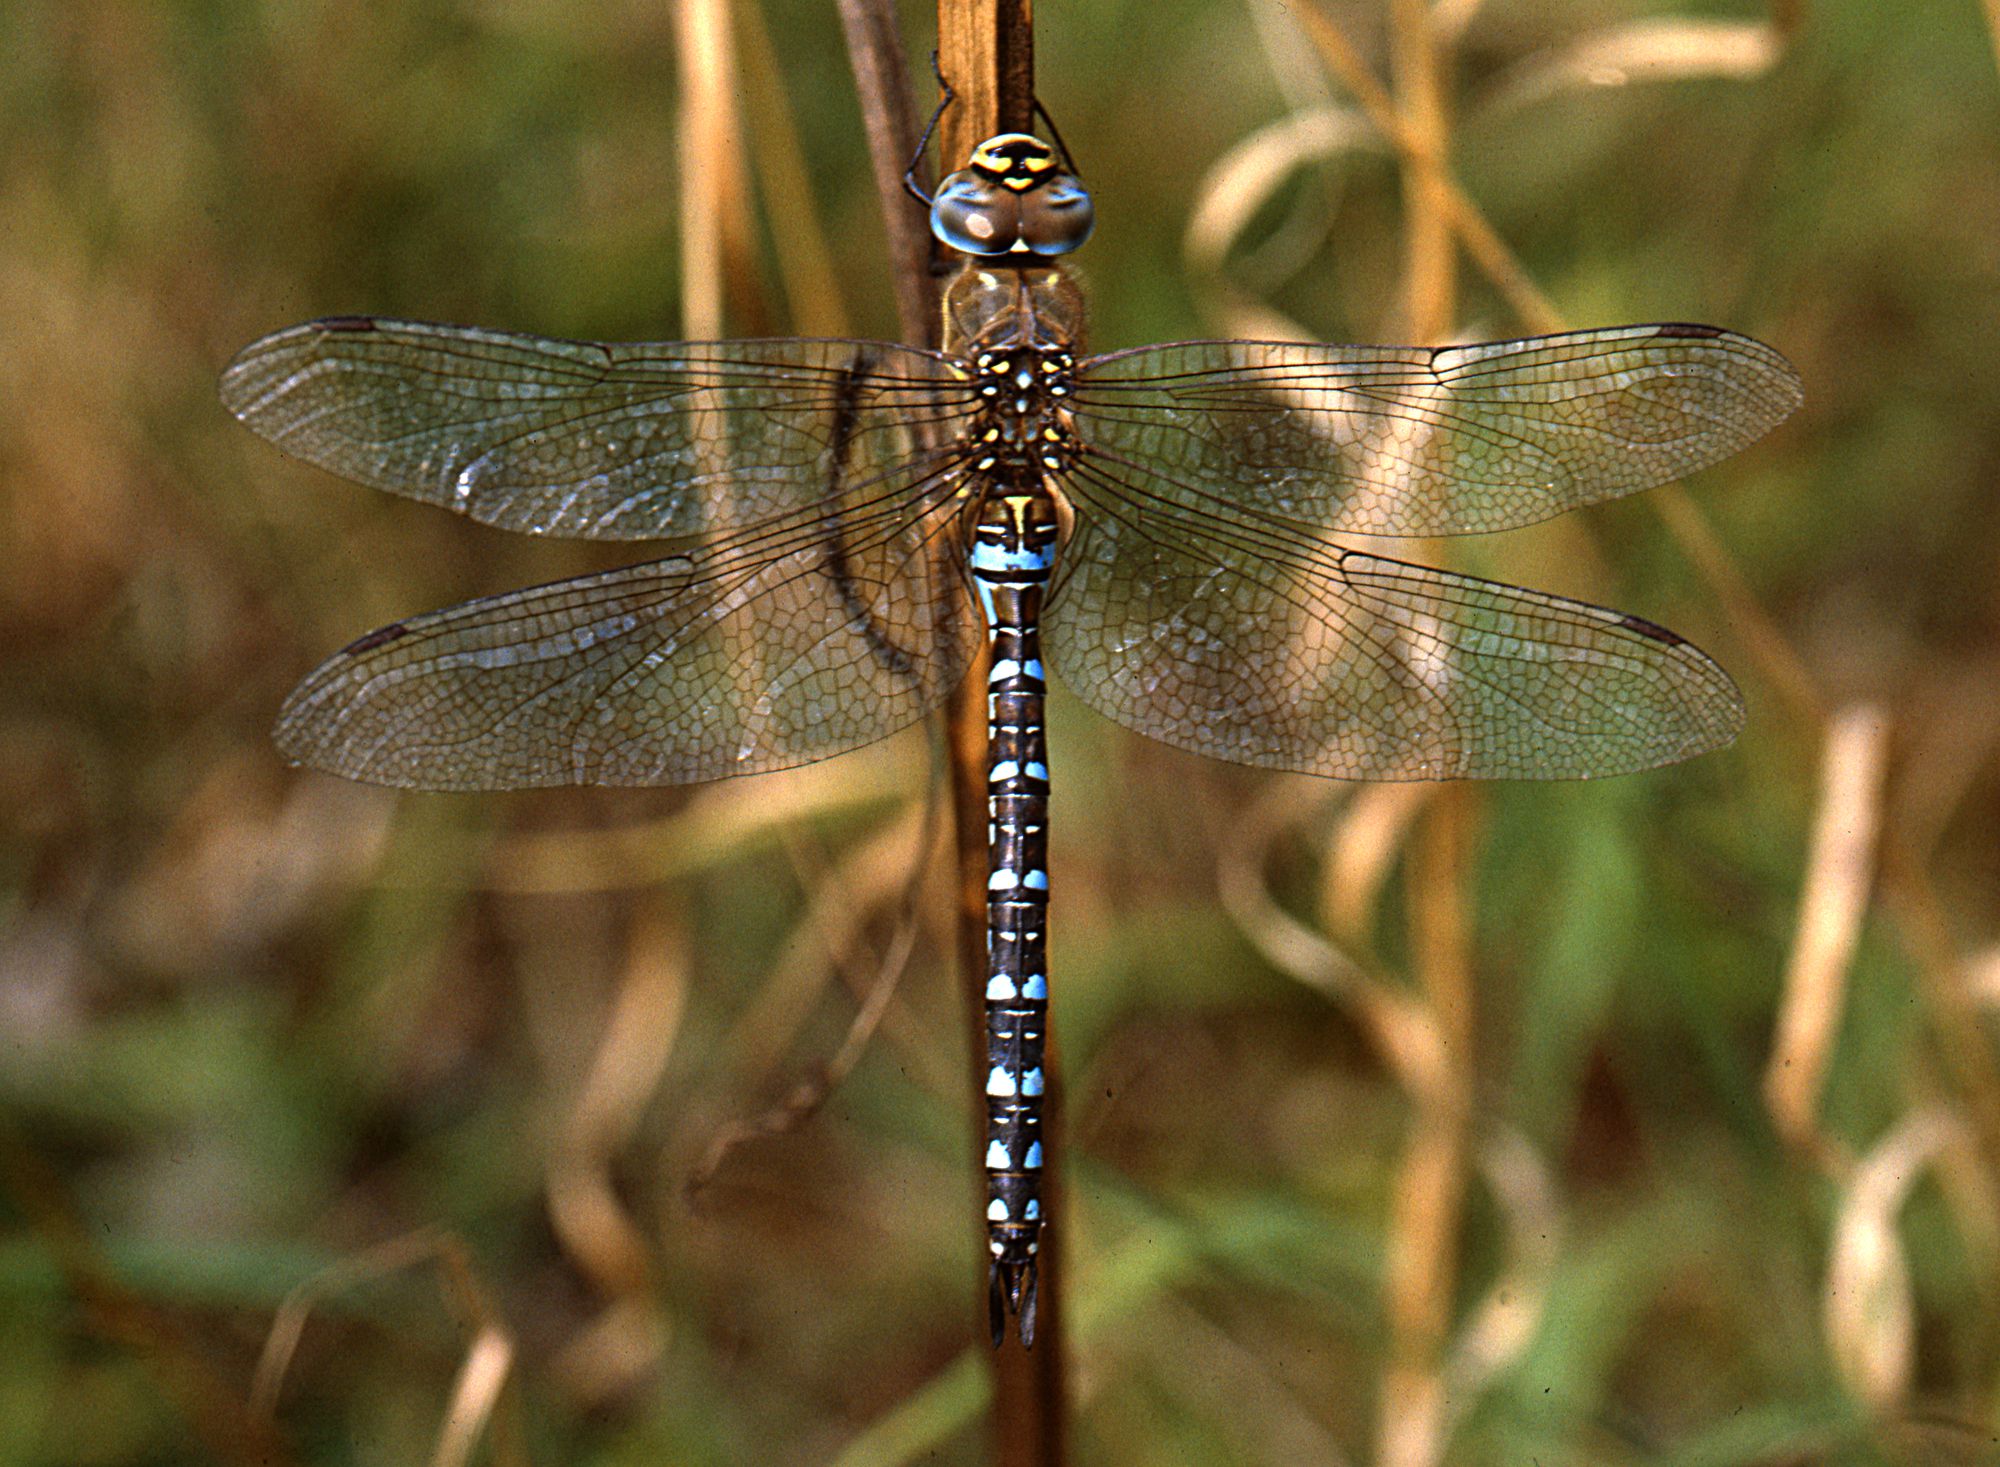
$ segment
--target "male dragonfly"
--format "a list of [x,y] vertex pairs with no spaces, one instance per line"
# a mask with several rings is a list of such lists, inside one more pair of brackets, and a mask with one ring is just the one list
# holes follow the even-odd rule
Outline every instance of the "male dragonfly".
[[1504,530],[1669,481],[1734,453],[1784,419],[1801,400],[1797,374],[1769,347],[1712,326],[1643,325],[1438,349],[1202,340],[1083,356],[1081,294],[1056,261],[1091,233],[1092,201],[1055,151],[1031,135],[988,139],[931,200],[932,232],[967,259],[946,291],[941,352],[870,341],[799,339],[609,345],[372,318],[332,318],[280,331],[245,348],[221,379],[228,408],[284,451],[346,477],[524,533],[665,542],[661,559],[417,615],[367,634],[315,669],[284,705],[275,738],[294,761],[361,781],[432,790],[683,783],[795,767],[884,738],[936,708],[989,646],[988,1222],[992,1334],[1034,1340],[1046,1014],[1047,800],[1044,660],[1083,701],[1124,726],[1183,749],[1244,764],[1351,779],[1584,778],[1656,767],[1727,744],[1744,718],[1738,691],[1718,665],[1671,631],[1613,610],[1388,559],[1341,537],[1426,537]]

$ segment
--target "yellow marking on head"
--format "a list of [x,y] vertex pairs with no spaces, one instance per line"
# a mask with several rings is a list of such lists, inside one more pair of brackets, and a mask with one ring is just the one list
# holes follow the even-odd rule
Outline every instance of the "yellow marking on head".
[[1029,134],[1007,133],[990,138],[976,146],[969,157],[968,166],[1014,192],[1024,192],[1034,187],[1057,166],[1053,150],[1039,139]]

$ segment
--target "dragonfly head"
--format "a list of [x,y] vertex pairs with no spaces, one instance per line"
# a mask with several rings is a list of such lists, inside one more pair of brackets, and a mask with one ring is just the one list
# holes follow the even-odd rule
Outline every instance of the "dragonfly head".
[[974,149],[965,168],[949,175],[939,184],[931,204],[931,231],[942,242],[965,253],[983,257],[1057,256],[1075,249],[1087,240],[1095,222],[1090,196],[1078,179],[1065,170],[1052,147],[1029,134],[1007,133],[987,139]]

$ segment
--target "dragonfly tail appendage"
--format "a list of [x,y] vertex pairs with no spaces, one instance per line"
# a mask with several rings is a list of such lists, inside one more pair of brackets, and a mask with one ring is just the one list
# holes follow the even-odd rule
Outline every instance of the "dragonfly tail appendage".
[[1031,1257],[1023,1260],[994,1259],[989,1270],[989,1312],[992,1343],[996,1349],[1003,1345],[1006,1334],[1006,1322],[1010,1315],[1016,1319],[1016,1330],[1024,1348],[1032,1348],[1035,1340],[1038,1272],[1035,1259]]

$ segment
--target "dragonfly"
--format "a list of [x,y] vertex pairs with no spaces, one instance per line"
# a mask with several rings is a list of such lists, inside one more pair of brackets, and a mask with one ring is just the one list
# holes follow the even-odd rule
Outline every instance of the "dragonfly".
[[525,534],[663,542],[654,560],[415,615],[364,635],[314,669],[284,703],[274,738],[291,761],[364,782],[428,790],[670,785],[798,767],[874,742],[924,719],[987,651],[988,932],[985,983],[987,1241],[991,1336],[1033,1343],[1042,1209],[1050,770],[1043,714],[1050,671],[1100,714],[1162,743],[1240,764],[1354,780],[1571,779],[1635,772],[1710,751],[1734,739],[1745,711],[1729,675],[1684,638],[1635,615],[1394,559],[1353,541],[1501,532],[1673,480],[1733,454],[1781,422],[1802,400],[1799,376],[1774,349],[1712,325],[1650,324],[1440,348],[1195,340],[1085,355],[1082,295],[1060,260],[1090,236],[1095,206],[1065,155],[1031,134],[990,137],[929,196],[931,232],[962,259],[944,293],[942,348],[811,338],[609,344],[368,317],[327,318],[265,336],[236,356],[220,382],[225,406],[284,452],[350,479]]

